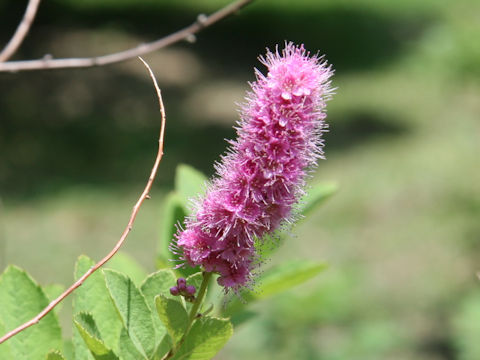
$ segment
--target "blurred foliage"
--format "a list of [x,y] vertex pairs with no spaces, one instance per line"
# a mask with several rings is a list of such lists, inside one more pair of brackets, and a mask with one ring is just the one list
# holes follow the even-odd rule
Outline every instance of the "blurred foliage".
[[[260,0],[231,18],[199,34],[196,44],[180,44],[146,57],[156,73],[165,98],[168,120],[165,155],[152,201],[146,203],[125,249],[152,270],[152,251],[156,246],[163,210],[163,193],[173,187],[176,164],[188,163],[210,175],[213,171],[212,164],[226,148],[223,139],[234,137],[235,102],[241,102],[254,66],[262,70],[255,57],[285,40],[305,43],[307,48],[325,54],[336,70],[337,94],[329,104],[330,133],[326,136],[327,161],[322,161],[315,180],[339,182],[341,191],[297,229],[272,259],[272,265],[303,257],[328,260],[330,267],[319,280],[254,306],[255,316],[243,324],[218,358],[357,360],[396,359],[423,360],[478,359],[476,322],[478,281],[474,275],[480,264],[480,170],[478,164],[480,124],[480,71],[480,1],[412,0],[397,1],[377,0]],[[4,262],[20,264],[43,283],[67,283],[77,254],[87,253],[98,259],[114,244],[153,161],[159,124],[154,92],[141,63],[131,62],[97,69],[9,74],[0,74],[0,195],[4,201],[0,230]],[[58,0],[43,2],[33,30],[15,58],[38,58],[49,52],[56,57],[94,55],[119,50],[159,37],[192,22],[199,12],[209,12],[228,2],[223,0],[149,0],[93,1]],[[24,9],[24,2],[4,1],[0,3],[0,42],[8,40]]]

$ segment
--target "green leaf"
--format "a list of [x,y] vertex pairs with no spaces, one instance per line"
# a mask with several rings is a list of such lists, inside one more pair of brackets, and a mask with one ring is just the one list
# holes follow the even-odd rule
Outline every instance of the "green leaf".
[[[11,359],[12,357],[10,348],[9,341],[3,342],[5,343],[0,344],[0,359]],[[4,326],[0,320],[0,334],[2,335],[6,333],[6,330]]]
[[305,216],[309,214],[314,210],[321,204],[338,191],[338,185],[335,183],[321,183],[313,185],[308,191],[306,195],[301,199],[299,207],[300,213]]
[[74,358],[74,353],[73,342],[71,338],[69,339],[64,339],[63,344],[63,349],[64,357],[68,360],[73,360]]
[[169,335],[165,335],[160,343],[157,347],[154,358],[154,360],[163,360],[163,359],[165,355],[173,346],[173,345],[172,341]]
[[[249,303],[260,300],[263,300],[307,281],[326,269],[327,267],[326,263],[321,263],[303,260],[297,261],[290,261],[281,265],[272,268],[264,272],[259,278],[255,291],[242,293],[243,303],[237,299],[233,299],[225,310],[223,315],[232,315],[240,311],[245,308],[245,301]],[[235,323],[238,319],[234,319]]]
[[452,315],[453,324],[451,332],[451,339],[457,351],[457,359],[462,360],[479,359],[480,353],[480,344],[478,340],[480,336],[480,292],[477,288],[465,296],[456,306],[456,312]]
[[174,357],[177,360],[207,360],[212,359],[225,344],[233,334],[233,327],[229,320],[210,317],[206,316],[197,320],[194,324],[185,341],[185,342]]
[[[195,286],[197,292],[197,294],[201,286],[203,280],[203,276],[202,272],[198,272],[192,275],[191,275],[186,278],[187,285],[191,285]],[[189,312],[193,304],[189,302],[185,302],[186,306],[187,312]],[[208,306],[208,302],[204,301],[202,307],[199,311],[203,311],[205,306]],[[207,292],[205,296],[206,300],[208,296],[208,291],[210,287],[207,287]]]
[[136,285],[139,285],[148,274],[148,273],[137,261],[127,254],[122,252],[119,252],[107,263],[106,268],[112,269],[120,272],[128,276],[133,280]]
[[[45,294],[50,302],[57,298],[65,289],[65,286],[58,284],[51,284],[42,287]],[[53,311],[58,315],[59,312],[62,307],[63,303],[64,302],[61,302],[55,307]]]
[[172,266],[172,263],[167,259],[174,258],[174,254],[172,254],[169,248],[171,242],[174,238],[174,234],[177,232],[176,225],[177,223],[182,224],[186,215],[186,211],[179,195],[174,192],[170,192],[166,197],[164,204],[164,208],[161,223],[161,229],[159,246],[158,261],[163,268],[168,268]]
[[[162,224],[159,248],[159,253],[157,257],[157,268],[170,268],[178,261],[180,261],[178,255],[171,252],[169,248],[171,242],[177,230],[176,225],[177,223],[182,224],[184,223],[184,219],[187,213],[185,207],[185,205],[178,194],[174,192],[172,192],[167,195],[164,211],[162,218]],[[177,270],[182,276],[186,277],[198,271],[199,267],[192,268],[190,267],[185,267]]]
[[74,319],[74,323],[80,334],[91,352],[96,360],[118,360],[119,358],[114,354],[112,350],[108,348],[102,340],[100,333],[91,314],[81,313],[76,315]]
[[293,260],[269,270],[259,277],[258,288],[254,295],[256,299],[264,299],[298,285],[314,277],[327,268],[327,264],[303,260]]
[[155,332],[153,323],[152,314],[143,295],[134,284],[131,279],[122,274],[112,270],[106,269],[102,271],[105,275],[106,284],[111,297],[122,320],[123,325],[127,331],[130,338],[141,354],[148,358],[153,355],[155,348]]
[[[24,270],[14,266],[9,266],[0,277],[0,321],[5,329],[11,330],[34,317],[48,305],[48,300],[41,288]],[[61,331],[58,322],[58,320],[54,312],[49,312],[40,322],[20,333],[8,340],[12,359],[19,360],[34,360],[39,359],[44,360],[48,352],[55,349],[60,350],[62,345]]]
[[[297,223],[303,221],[308,215],[322,204],[339,189],[335,183],[321,183],[313,185],[308,191],[306,195],[301,199],[295,211],[302,215],[298,220]],[[284,230],[285,231],[279,231],[273,234],[266,234],[261,239],[257,239],[256,242],[255,247],[262,258],[269,258],[274,252],[278,250],[289,234],[289,232]]]
[[[115,352],[118,352],[118,341],[121,330],[123,326],[115,307],[110,297],[109,292],[106,287],[105,279],[102,271],[97,270],[78,288],[74,291],[73,308],[73,313],[76,314],[83,312],[91,313],[96,320],[98,329],[105,344]],[[74,346],[75,360],[82,360],[93,359],[84,342],[75,326],[73,332],[73,342]],[[85,256],[80,256],[77,261],[75,268],[75,279],[79,278],[94,265],[94,261]]]
[[240,325],[258,316],[258,314],[259,313],[248,310],[244,310],[236,313],[231,316],[230,320],[236,329],[239,325]]
[[198,197],[202,195],[206,188],[207,177],[204,174],[190,166],[185,164],[181,164],[176,168],[175,183],[175,189],[178,193],[180,197],[185,208],[188,209],[190,200]]
[[54,351],[49,352],[46,357],[46,360],[66,360],[64,356],[58,351],[54,350]]
[[[173,271],[164,269],[165,270],[160,270],[148,276],[141,285],[140,289],[145,298],[148,306],[153,314],[155,311],[155,297],[161,294],[167,297],[172,297],[169,291],[170,288],[176,284],[176,278]],[[157,343],[163,338],[166,333],[166,328],[160,320],[159,317],[154,315],[153,318],[154,327],[155,327]]]
[[165,297],[164,295],[160,295],[155,298],[156,309],[159,316],[166,328],[168,333],[174,342],[178,341],[183,335],[186,329],[188,322],[188,315],[185,309],[181,303],[177,300]]
[[202,272],[198,272],[194,274],[187,277],[186,280],[188,285],[194,285],[198,292],[203,280],[203,276]]
[[120,335],[119,345],[120,351],[120,356],[122,360],[138,360],[140,359],[147,360],[144,354],[141,354],[133,343],[131,338],[129,336],[127,330],[123,328]]
[[153,312],[155,309],[155,302],[154,298],[158,295],[162,294],[163,296],[174,298],[170,293],[169,289],[176,285],[176,278],[175,273],[171,270],[163,269],[155,272],[149,275],[142,283],[140,287],[141,291],[144,295],[147,301],[147,304]]
[[[205,191],[207,179],[205,175],[192,167],[181,163],[176,169],[175,182],[175,191],[168,194],[165,200],[165,204],[161,226],[161,232],[159,248],[159,253],[157,257],[157,268],[166,268],[171,266],[170,258],[175,261],[179,259],[178,255],[172,254],[169,248],[171,242],[177,230],[175,225],[178,223],[183,224],[186,216],[189,212],[190,200],[199,197]],[[197,272],[199,268],[197,267],[193,268],[187,267],[178,269],[179,273],[186,277]]]

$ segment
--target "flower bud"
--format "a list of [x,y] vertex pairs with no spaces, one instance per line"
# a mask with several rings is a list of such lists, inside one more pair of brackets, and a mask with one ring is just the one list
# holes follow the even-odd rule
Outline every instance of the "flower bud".
[[186,286],[186,293],[189,295],[195,295],[196,291],[196,290],[195,286],[191,285],[187,285],[189,286]]
[[171,286],[170,291],[171,295],[176,296],[178,296],[180,292],[179,291],[178,287],[176,286],[172,287]]
[[178,288],[180,291],[184,291],[186,288],[186,279],[184,278],[178,278],[177,280],[177,284]]

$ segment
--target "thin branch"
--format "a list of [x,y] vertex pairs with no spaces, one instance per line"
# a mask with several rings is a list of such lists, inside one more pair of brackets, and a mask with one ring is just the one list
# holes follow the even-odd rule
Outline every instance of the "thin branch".
[[74,58],[54,59],[46,55],[43,59],[35,60],[13,61],[0,63],[0,72],[11,71],[11,72],[29,70],[69,68],[81,68],[97,66],[101,66],[124,61],[152,52],[183,40],[189,40],[193,38],[195,34],[228,16],[236,12],[255,0],[239,0],[230,4],[208,16],[200,14],[194,23],[176,32],[155,41],[143,44],[127,50],[102,56],[86,58]]
[[0,54],[0,62],[4,62],[8,60],[17,50],[20,46],[27,34],[36,15],[40,0],[29,0],[25,13],[13,36],[7,44]]
[[126,239],[132,228],[139,210],[145,200],[150,198],[149,193],[156,175],[158,167],[163,156],[164,138],[165,127],[166,119],[165,112],[160,90],[152,71],[143,59],[141,59],[147,68],[152,79],[157,93],[160,108],[161,118],[161,125],[160,130],[158,152],[148,180],[143,192],[134,206],[128,223],[119,240],[111,251],[105,257],[92,267],[64,292],[46,307],[36,316],[0,338],[0,344],[29,327],[37,323],[59,304],[65,298],[73,292],[77,288],[82,285],[85,280],[114,256],[118,251]]

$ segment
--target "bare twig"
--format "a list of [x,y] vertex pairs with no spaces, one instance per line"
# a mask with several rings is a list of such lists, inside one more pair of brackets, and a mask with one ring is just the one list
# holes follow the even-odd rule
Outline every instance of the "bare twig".
[[86,58],[75,58],[53,59],[49,56],[36,60],[13,61],[0,63],[0,72],[10,71],[14,72],[16,71],[48,69],[71,68],[81,68],[105,65],[124,61],[155,51],[185,39],[188,40],[201,30],[236,12],[255,0],[239,0],[230,4],[208,16],[200,14],[195,22],[189,26],[155,41],[148,43],[142,44],[134,48],[119,52],[102,56]]
[[36,15],[40,0],[29,0],[25,13],[13,36],[7,44],[0,54],[0,62],[6,61],[14,54],[21,44],[26,36]]
[[146,62],[142,59],[140,59],[146,66],[153,81],[157,94],[160,108],[161,118],[161,123],[159,139],[158,152],[148,180],[143,192],[134,206],[128,223],[119,240],[111,251],[105,257],[92,267],[64,292],[54,300],[37,315],[33,318],[15,329],[9,332],[0,338],[0,344],[31,326],[37,323],[59,304],[65,298],[73,292],[77,288],[82,285],[84,281],[98,269],[111,259],[118,251],[126,239],[132,228],[139,210],[145,199],[149,198],[149,193],[156,175],[158,167],[163,156],[164,138],[165,127],[166,119],[165,112],[160,90],[152,71]]

